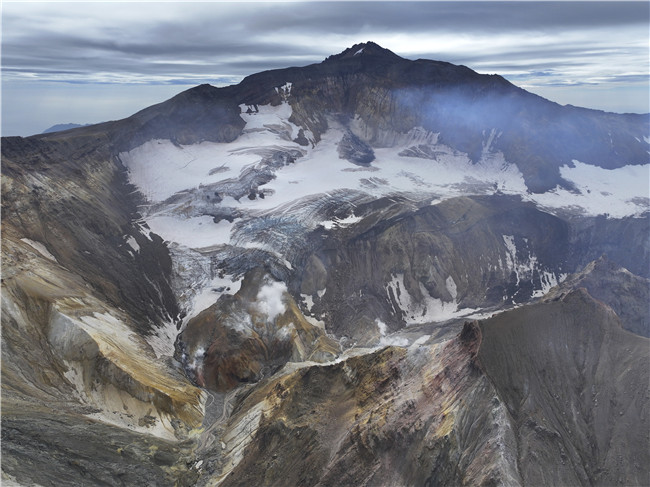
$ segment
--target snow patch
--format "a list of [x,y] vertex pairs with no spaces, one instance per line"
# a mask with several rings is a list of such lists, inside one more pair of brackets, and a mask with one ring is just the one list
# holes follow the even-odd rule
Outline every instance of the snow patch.
[[231,276],[223,275],[225,276],[218,276],[212,279],[204,281],[197,286],[199,289],[192,299],[190,307],[184,320],[184,324],[204,310],[216,303],[219,298],[224,294],[228,294],[233,295],[240,290],[243,278],[235,279]]
[[440,299],[432,297],[422,283],[419,283],[419,288],[422,299],[418,302],[410,295],[404,284],[404,274],[392,275],[391,281],[387,284],[386,291],[390,298],[391,294],[397,302],[399,308],[403,315],[407,325],[445,321],[453,318],[460,317],[470,314],[477,310],[468,308],[459,309],[458,304],[455,299],[449,302],[445,302]]
[[[108,313],[95,312],[91,315],[80,316],[73,318],[57,312],[52,322],[64,326],[57,333],[64,333],[68,326],[73,325],[88,334],[97,345],[102,354],[110,359],[117,367],[125,366],[134,373],[134,377],[149,377],[155,382],[173,387],[173,383],[164,382],[169,378],[168,372],[161,372],[162,363],[158,361],[141,337],[127,326],[123,321]],[[150,408],[146,414],[154,418],[153,424],[139,424],[138,418],[146,405],[139,399],[128,394],[109,383],[102,384],[102,387],[89,389],[83,382],[81,366],[69,361],[65,363],[69,368],[65,376],[77,389],[77,395],[84,401],[98,406],[102,411],[85,415],[96,420],[132,430],[170,440],[175,440],[174,429],[170,422],[171,418],[164,414],[159,414],[155,408]],[[137,364],[129,363],[129,357],[140,357]]]
[[[533,285],[537,287],[537,282],[533,279],[536,271],[539,277],[539,288],[534,290],[531,297],[540,297],[547,293],[551,288],[556,286],[567,278],[567,274],[561,274],[557,275],[541,267],[535,254],[528,250],[528,257],[523,261],[519,260],[514,236],[502,235],[506,249],[505,258],[505,269],[515,273],[516,279],[516,285],[519,286],[521,280],[533,280]],[[523,238],[524,244],[528,246],[528,239]]]
[[419,347],[423,345],[430,339],[431,335],[423,335],[418,338],[411,344],[409,348],[415,348]]
[[452,277],[453,276],[449,276],[446,280],[446,288],[454,301],[457,297],[457,287],[455,282]]
[[181,191],[196,188],[201,184],[208,184],[223,179],[223,174],[219,173],[210,174],[211,170],[226,163],[237,168],[254,162],[259,158],[254,155],[245,153],[233,155],[233,151],[237,146],[207,142],[186,146],[178,146],[167,140],[151,140],[128,152],[120,153],[119,158],[128,171],[129,181],[137,187],[147,200],[153,203],[160,202]]
[[541,289],[535,290],[532,294],[533,298],[541,297],[548,293],[552,288],[565,281],[568,275],[569,274],[563,273],[558,276],[553,273],[546,271],[541,271],[540,274]]
[[145,338],[148,344],[152,347],[158,358],[165,357],[172,357],[175,352],[175,341],[179,332],[177,327],[173,320],[170,319],[157,328],[156,328],[154,332]]
[[[483,143],[482,152],[482,158],[486,159],[491,156],[492,150],[492,145],[495,139],[499,137],[501,133],[497,134],[497,129],[493,128],[488,135],[487,140]],[[485,136],[485,131],[483,131],[483,135]]]
[[54,262],[58,263],[55,257],[48,251],[46,247],[43,243],[31,240],[27,238],[21,238],[20,240],[25,243],[29,245],[40,254],[44,257]]
[[305,294],[301,294],[301,297],[306,306],[308,311],[311,312],[313,305],[314,305],[313,296]]
[[334,228],[344,228],[352,225],[362,220],[364,218],[355,216],[353,212],[352,214],[345,218],[341,219],[336,219],[321,222],[320,225],[324,227],[326,230],[330,230]]
[[127,245],[129,245],[134,252],[138,253],[140,250],[140,248],[137,242],[133,236],[129,236],[127,240],[126,241]]
[[561,175],[564,179],[573,183],[578,192],[573,192],[557,187],[553,190],[545,193],[527,195],[525,199],[531,200],[543,207],[551,209],[572,208],[578,209],[587,216],[605,215],[612,218],[622,218],[628,216],[639,216],[650,209],[650,164],[642,165],[630,165],[615,169],[605,169],[573,160],[574,167],[564,166],[560,168]]

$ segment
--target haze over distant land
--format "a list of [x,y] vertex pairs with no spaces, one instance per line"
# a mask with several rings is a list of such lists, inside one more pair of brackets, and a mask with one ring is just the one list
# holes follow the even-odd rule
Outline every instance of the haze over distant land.
[[559,103],[618,112],[649,112],[648,75],[649,66],[648,29],[650,7],[647,2],[417,2],[159,3],[120,3],[119,9],[109,3],[39,3],[5,2],[2,11],[2,135],[24,135],[38,134],[52,125],[70,122],[83,124],[119,119],[201,83],[223,86],[237,83],[247,75],[264,70],[315,63],[355,43],[372,40],[408,59],[436,59],[467,66],[481,73],[498,73],[517,85]]

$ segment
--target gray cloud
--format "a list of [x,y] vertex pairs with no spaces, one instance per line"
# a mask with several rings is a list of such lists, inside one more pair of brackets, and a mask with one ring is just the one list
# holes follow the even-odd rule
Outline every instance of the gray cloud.
[[[315,62],[348,46],[350,42],[402,34],[436,39],[443,35],[476,36],[510,33],[522,38],[606,27],[619,35],[610,40],[613,44],[635,25],[647,28],[650,8],[647,2],[526,2],[522,3],[502,2],[305,2],[272,4],[264,3],[246,4],[210,3],[188,4],[99,4],[89,3],[51,4],[6,4],[3,21],[3,66],[30,72],[44,67],[67,72],[75,62],[88,73],[115,71],[144,75],[162,71],[160,63],[166,61],[185,61],[188,66],[209,65],[225,74],[249,75],[246,69],[261,67],[266,59],[280,67],[276,59],[301,60],[306,63]],[[565,47],[528,50],[517,53],[514,44],[508,53],[497,48],[481,58],[528,55],[532,58],[550,52],[559,57],[580,54]],[[452,54],[446,46],[427,44],[409,47],[414,52],[398,53],[413,58]],[[469,64],[475,59],[458,57]],[[168,11],[169,15],[161,15],[158,10]],[[172,73],[183,73],[179,66]]]

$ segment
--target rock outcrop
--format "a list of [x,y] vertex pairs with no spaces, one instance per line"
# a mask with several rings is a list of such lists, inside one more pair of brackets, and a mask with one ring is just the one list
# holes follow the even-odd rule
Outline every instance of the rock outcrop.
[[650,312],[648,308],[650,301],[650,281],[646,278],[641,277],[618,265],[603,255],[597,260],[590,263],[581,271],[568,277],[562,284],[551,290],[543,299],[547,300],[556,298],[576,289],[583,288],[592,296],[612,308],[620,319],[623,327],[627,330],[647,338],[650,337]]
[[289,293],[284,283],[273,280],[263,269],[256,268],[244,277],[240,290],[234,295],[224,295],[214,304],[189,321],[177,340],[177,357],[199,385],[217,391],[228,391],[243,382],[256,382],[275,371],[289,361],[300,362],[324,362],[333,360],[339,353],[339,345],[321,329],[308,322]]
[[[354,210],[364,217],[355,225],[339,229],[321,241],[316,248],[309,248],[293,265],[300,270],[289,283],[296,295],[307,296],[314,304],[304,311],[326,322],[331,332],[338,336],[348,336],[362,343],[376,343],[377,319],[387,324],[389,330],[395,331],[407,325],[455,318],[476,309],[499,309],[543,295],[569,275],[582,269],[594,254],[614,250],[614,257],[636,262],[635,269],[649,268],[650,264],[647,258],[638,254],[635,249],[647,245],[647,235],[642,235],[649,218],[626,219],[625,224],[628,232],[619,233],[622,220],[601,221],[597,218],[563,218],[549,214],[515,197],[496,195],[479,197],[455,198],[413,210],[409,204],[400,204],[393,199],[381,200]],[[629,327],[643,328],[648,315],[647,310],[636,309],[647,294],[647,279],[630,275],[629,283],[618,287],[607,278],[600,286],[599,300],[605,291],[622,296],[616,311],[626,315],[624,308],[630,308]],[[586,243],[582,236],[596,226],[599,238]]]
[[13,479],[20,484],[113,484],[116,479],[125,484],[192,485],[194,476],[187,462],[193,458],[193,442],[186,442],[203,418],[204,392],[189,382],[178,365],[165,359],[157,348],[161,327],[176,318],[179,311],[170,284],[171,259],[163,241],[138,223],[137,200],[118,163],[111,157],[103,138],[74,137],[64,140],[43,142],[37,139],[3,139],[2,148],[2,456],[3,484]]

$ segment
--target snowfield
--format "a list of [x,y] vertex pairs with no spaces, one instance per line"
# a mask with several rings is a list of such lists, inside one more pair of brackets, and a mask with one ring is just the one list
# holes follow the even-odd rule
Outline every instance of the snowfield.
[[[339,157],[338,146],[347,129],[333,120],[316,145],[309,130],[302,133],[311,143],[304,147],[295,142],[301,128],[289,122],[291,107],[286,101],[291,91],[290,84],[278,89],[285,101],[277,106],[241,106],[241,117],[247,122],[243,134],[232,143],[204,143],[180,147],[167,140],[153,140],[119,156],[131,181],[150,203],[142,208],[143,220],[150,230],[176,246],[175,257],[187,252],[229,245],[263,249],[290,266],[285,257],[296,235],[319,225],[328,230],[353,225],[363,219],[353,211],[359,202],[399,195],[422,204],[436,204],[448,198],[464,195],[495,194],[518,195],[551,213],[566,211],[587,216],[604,215],[617,218],[640,215],[650,209],[648,186],[650,179],[650,164],[607,170],[578,161],[560,169],[562,177],[574,185],[575,191],[557,188],[544,194],[529,194],[519,168],[491,147],[500,134],[494,130],[486,131],[481,160],[474,165],[466,155],[439,143],[438,135],[419,128],[395,137],[395,147],[374,149],[375,159],[369,166],[356,165]],[[442,316],[448,318],[465,315],[476,310],[459,310],[455,302],[447,303],[431,298],[421,310],[411,303],[401,303],[409,313],[411,322],[420,323]],[[189,316],[193,316],[216,300],[212,279],[202,279],[193,290]],[[545,274],[544,289],[561,280],[559,276]],[[359,120],[353,120],[351,129],[362,131]],[[448,283],[452,296],[456,284]],[[521,265],[512,261],[513,268]]]
[[[189,146],[178,146],[167,140],[150,141],[119,156],[129,172],[130,180],[154,206],[145,218],[151,229],[165,239],[192,248],[228,243],[229,226],[221,221],[213,230],[207,230],[210,218],[204,215],[192,218],[169,213],[173,206],[160,204],[174,195],[199,188],[220,187],[219,182],[236,180],[243,172],[259,165],[265,152],[294,149],[302,154],[295,162],[273,170],[274,179],[258,187],[265,192],[265,198],[224,198],[220,206],[234,207],[247,213],[271,211],[281,206],[286,214],[292,203],[316,195],[326,195],[339,190],[359,191],[375,198],[398,193],[407,194],[429,195],[434,202],[459,195],[500,193],[518,195],[548,210],[573,209],[592,216],[604,214],[616,218],[639,215],[650,208],[648,185],[650,178],[650,164],[607,170],[578,161],[561,169],[561,176],[575,185],[576,191],[559,188],[544,194],[529,194],[519,169],[504,159],[502,154],[491,150],[496,131],[486,133],[482,159],[475,165],[463,154],[437,143],[437,136],[417,127],[403,138],[403,145],[374,150],[376,158],[368,167],[358,166],[338,157],[337,146],[344,134],[344,129],[333,121],[319,143],[312,147],[303,147],[292,141],[298,134],[299,128],[288,121],[291,114],[291,106],[285,102],[276,107],[258,106],[258,112],[248,113],[246,104],[241,107],[246,126],[243,134],[236,141],[226,144],[207,142]],[[356,222],[352,214],[337,221],[326,219],[315,223],[330,228],[336,224],[343,225]],[[427,141],[435,144],[423,146],[420,141]],[[423,153],[417,153],[422,146],[428,149]]]

